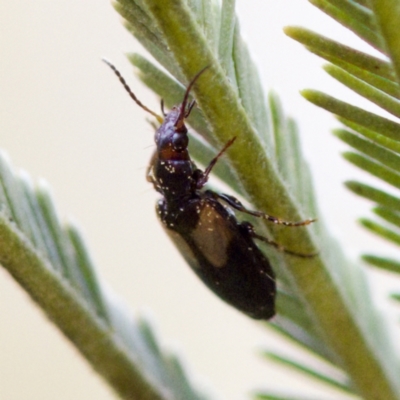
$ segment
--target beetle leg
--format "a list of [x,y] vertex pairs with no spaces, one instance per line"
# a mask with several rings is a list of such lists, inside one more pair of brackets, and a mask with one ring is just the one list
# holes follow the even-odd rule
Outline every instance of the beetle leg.
[[149,165],[146,170],[146,180],[150,183],[155,183],[155,180],[153,174],[153,166],[151,165]]
[[208,177],[213,167],[214,167],[218,160],[229,147],[233,144],[237,137],[233,137],[233,138],[229,140],[218,154],[211,161],[208,166],[197,179],[197,189],[201,189],[204,186],[208,179]]
[[155,157],[155,153],[154,152],[151,161],[148,166],[146,170],[146,180],[149,182],[154,184],[155,182],[153,171],[153,161]]
[[256,233],[252,224],[246,221],[241,223],[240,222],[240,227],[246,231],[250,236],[251,238],[260,240],[270,245],[274,246],[277,250],[281,252],[299,257],[306,258],[311,258],[317,255],[319,253],[307,253],[309,254],[300,253],[286,249],[285,247],[269,238],[259,235]]
[[262,218],[272,222],[275,224],[279,224],[284,225],[289,227],[293,227],[304,226],[316,221],[316,219],[308,219],[303,221],[293,222],[286,221],[281,219],[277,217],[272,216],[259,211],[248,210],[241,202],[234,197],[230,195],[219,193],[212,192],[213,196],[218,198],[224,201],[230,205],[230,206],[239,211],[253,216]]
[[157,152],[155,151],[152,156],[149,164],[146,170],[146,180],[154,185],[154,186],[157,190],[157,185],[156,180],[154,176],[154,173],[153,168],[155,164],[157,157]]

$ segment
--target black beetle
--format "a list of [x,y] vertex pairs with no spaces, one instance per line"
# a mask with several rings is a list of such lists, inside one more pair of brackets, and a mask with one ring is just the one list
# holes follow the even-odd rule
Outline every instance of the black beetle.
[[147,172],[147,179],[162,196],[157,205],[157,212],[165,230],[194,272],[215,294],[232,306],[253,318],[268,320],[275,314],[276,283],[274,273],[268,260],[255,243],[253,239],[258,239],[273,245],[283,251],[301,257],[308,257],[313,255],[301,254],[284,249],[273,241],[256,234],[250,222],[238,222],[232,209],[288,226],[298,226],[307,225],[315,220],[308,220],[295,223],[287,222],[260,212],[248,210],[234,197],[209,190],[203,188],[214,165],[228,147],[232,145],[236,138],[232,138],[209,164],[205,171],[199,170],[191,159],[188,150],[188,133],[185,122],[194,105],[194,101],[188,103],[189,92],[195,82],[207,67],[200,71],[192,80],[187,87],[182,103],[165,114],[163,118],[150,110],[141,103],[132,92],[119,72],[110,62],[104,60],[114,71],[130,95],[136,103],[157,118],[161,124],[155,134],[156,149]]

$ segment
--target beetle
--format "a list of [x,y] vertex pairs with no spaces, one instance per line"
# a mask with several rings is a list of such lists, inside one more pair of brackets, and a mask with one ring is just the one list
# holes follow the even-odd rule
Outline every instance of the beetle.
[[133,100],[146,111],[155,116],[161,124],[155,133],[156,148],[147,171],[147,178],[161,196],[156,205],[156,210],[163,227],[195,274],[219,297],[224,301],[252,318],[268,320],[275,315],[276,280],[274,272],[268,259],[256,245],[255,238],[268,243],[287,253],[302,257],[309,257],[309,254],[301,254],[284,249],[277,243],[256,233],[250,222],[239,222],[233,210],[269,220],[276,224],[282,224],[288,226],[303,226],[315,221],[311,219],[299,222],[288,222],[261,212],[248,210],[242,203],[232,196],[204,189],[210,173],[220,157],[234,142],[236,138],[232,138],[212,160],[204,171],[198,169],[191,159],[188,149],[188,132],[185,122],[194,106],[194,101],[189,102],[189,94],[195,82],[208,67],[197,73],[187,87],[182,102],[165,114],[162,102],[163,118],[150,110],[137,99],[116,67],[108,61],[104,60],[115,73]]

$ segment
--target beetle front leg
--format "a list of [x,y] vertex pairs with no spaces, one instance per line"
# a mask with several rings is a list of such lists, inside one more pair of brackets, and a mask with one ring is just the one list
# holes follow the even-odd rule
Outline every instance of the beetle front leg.
[[211,161],[208,166],[203,172],[201,170],[201,175],[197,177],[196,184],[197,182],[197,189],[201,189],[206,183],[208,179],[208,177],[218,160],[229,147],[233,144],[237,137],[233,137],[233,138],[229,140],[218,154]]

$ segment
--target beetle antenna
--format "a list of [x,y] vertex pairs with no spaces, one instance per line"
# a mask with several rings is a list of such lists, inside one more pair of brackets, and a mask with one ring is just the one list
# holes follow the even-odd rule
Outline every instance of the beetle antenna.
[[210,67],[209,65],[208,65],[198,72],[191,81],[187,87],[184,96],[183,100],[181,104],[181,107],[179,116],[175,125],[178,131],[182,127],[184,123],[184,119],[188,116],[195,103],[191,103],[189,107],[189,112],[186,112],[186,107],[191,89],[196,81],[201,76],[204,71]]
[[104,58],[102,58],[102,61],[106,63],[114,72],[122,84],[125,89],[133,100],[143,109],[152,115],[161,123],[163,122],[163,118],[148,108],[142,103],[140,102],[136,96],[132,91],[123,77],[119,71],[111,62]]

